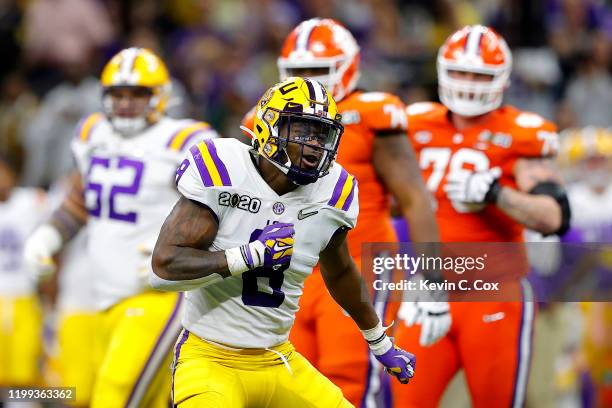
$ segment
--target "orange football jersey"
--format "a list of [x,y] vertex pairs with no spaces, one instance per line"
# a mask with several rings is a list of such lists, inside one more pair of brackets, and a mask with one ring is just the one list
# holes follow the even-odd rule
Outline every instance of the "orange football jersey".
[[523,242],[523,226],[506,215],[494,205],[478,204],[468,204],[449,201],[443,188],[447,177],[451,172],[482,171],[497,167],[502,169],[500,184],[515,188],[514,167],[519,158],[539,158],[554,157],[558,149],[558,137],[555,125],[534,113],[522,112],[511,106],[504,106],[488,114],[484,122],[476,126],[458,131],[450,121],[448,108],[440,104],[425,102],[411,105],[407,108],[409,127],[409,136],[417,153],[421,170],[428,189],[432,192],[436,201],[436,215],[439,225],[442,242]]
[[[337,160],[348,172],[355,176],[359,184],[359,205],[360,209],[356,227],[348,235],[349,248],[352,256],[356,261],[360,260],[362,243],[371,242],[393,242],[397,240],[390,218],[390,196],[378,178],[372,163],[374,137],[376,133],[401,133],[406,131],[407,118],[405,111],[405,106],[398,97],[387,93],[355,91],[348,95],[338,103],[338,109],[342,116],[342,122],[345,130],[340,143]],[[254,110],[252,109],[243,120],[243,125],[252,130]]]

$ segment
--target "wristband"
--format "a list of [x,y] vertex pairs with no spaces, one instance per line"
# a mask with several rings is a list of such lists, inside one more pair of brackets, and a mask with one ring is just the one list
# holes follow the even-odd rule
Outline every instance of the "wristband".
[[264,254],[265,248],[263,244],[257,240],[248,244],[226,250],[225,249],[225,254],[230,274],[233,276],[239,275],[249,270],[262,266],[264,262]]
[[381,322],[379,321],[377,325],[373,328],[365,330],[361,330],[363,336],[368,343],[370,349],[374,355],[381,355],[383,354],[393,347],[391,340],[386,334],[385,332],[387,328],[383,327]]
[[495,179],[497,180],[494,180],[485,196],[484,201],[488,203],[495,204],[497,203],[502,187],[499,181],[499,179]]

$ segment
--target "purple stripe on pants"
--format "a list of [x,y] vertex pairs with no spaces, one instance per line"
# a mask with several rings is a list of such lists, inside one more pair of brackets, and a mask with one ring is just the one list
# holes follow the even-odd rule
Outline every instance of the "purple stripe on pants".
[[[149,370],[152,360],[153,356],[157,354],[160,351],[158,349],[163,339],[165,338],[170,327],[175,320],[180,309],[181,305],[183,301],[183,294],[181,293],[170,316],[163,329],[161,334],[158,338],[147,360],[143,369],[140,373],[138,378],[129,396],[127,401],[126,406],[130,406],[134,397],[136,390],[142,385],[141,382],[145,372]],[[150,368],[158,369],[158,367],[152,367]]]
[[174,378],[178,361],[180,354],[181,348],[188,338],[190,332],[186,329],[183,329],[180,339],[177,343],[175,349],[173,362],[172,367],[172,378],[171,397],[172,405],[175,406],[174,401]]

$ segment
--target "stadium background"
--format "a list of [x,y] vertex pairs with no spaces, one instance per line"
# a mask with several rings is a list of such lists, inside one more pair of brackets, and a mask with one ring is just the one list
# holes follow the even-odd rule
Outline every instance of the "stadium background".
[[[124,46],[143,46],[153,49],[166,60],[175,79],[171,115],[209,121],[225,137],[239,137],[239,119],[277,78],[276,59],[285,36],[300,20],[316,16],[335,17],[354,33],[363,51],[361,88],[394,92],[406,103],[436,99],[435,53],[448,34],[466,24],[481,23],[493,26],[508,42],[515,56],[512,83],[506,95],[507,102],[555,121],[561,129],[592,127],[612,128],[612,8],[609,1],[599,0],[301,0],[161,0],[157,1],[83,0],[0,0],[0,149],[13,155],[22,155],[22,185],[48,187],[73,165],[68,144],[79,118],[99,109],[101,92],[96,78],[107,59]],[[582,384],[579,377],[589,370],[580,359],[581,335],[589,330],[577,305],[554,305],[563,312],[548,323],[561,325],[565,336],[555,362],[556,377],[539,379],[553,384],[559,404],[576,404]],[[592,327],[603,332],[603,343],[612,344],[609,328],[601,318]]]

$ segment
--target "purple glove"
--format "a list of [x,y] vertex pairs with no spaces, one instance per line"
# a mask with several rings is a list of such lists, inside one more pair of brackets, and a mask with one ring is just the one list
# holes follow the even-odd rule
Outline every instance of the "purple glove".
[[282,265],[290,262],[293,251],[295,230],[292,223],[274,223],[266,226],[256,240],[241,248],[248,268],[252,269],[263,266],[263,267],[277,269]]
[[403,384],[408,383],[409,379],[413,377],[416,363],[416,358],[413,354],[409,353],[394,345],[387,351],[380,355],[375,355],[376,359],[383,365],[386,372],[394,376]]

